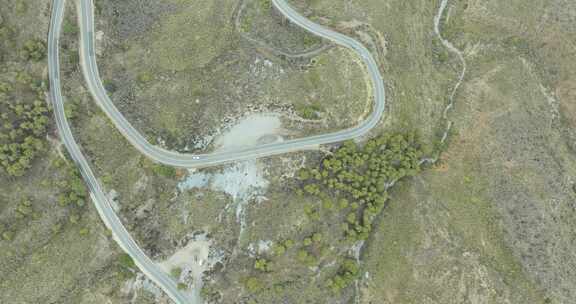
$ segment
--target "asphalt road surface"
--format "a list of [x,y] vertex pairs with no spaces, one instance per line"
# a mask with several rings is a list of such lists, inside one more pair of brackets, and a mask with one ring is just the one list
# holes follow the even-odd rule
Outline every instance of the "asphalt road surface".
[[178,290],[176,282],[160,269],[140,248],[125,228],[116,214],[81,151],[73,136],[65,115],[59,75],[60,71],[59,62],[59,39],[64,10],[64,0],[54,0],[48,41],[48,60],[50,84],[50,95],[58,131],[61,139],[73,160],[79,168],[83,178],[90,192],[91,197],[101,218],[108,228],[112,231],[114,238],[121,248],[132,257],[138,268],[161,288],[162,288],[171,299],[178,304],[191,303],[196,303]]
[[[142,153],[151,159],[164,164],[179,167],[203,167],[235,161],[262,157],[312,148],[319,145],[333,143],[355,138],[366,134],[381,120],[385,107],[385,91],[383,81],[377,65],[370,53],[363,45],[353,39],[316,24],[301,16],[282,0],[271,0],[277,10],[293,23],[319,36],[355,51],[364,63],[371,78],[375,104],[369,117],[356,127],[337,132],[298,139],[223,152],[196,155],[173,152],[150,144],[123,116],[113,104],[102,84],[97,67],[94,44],[94,25],[93,12],[94,8],[92,0],[80,0],[79,10],[81,43],[80,44],[81,61],[84,75],[91,93],[96,101],[128,141]],[[116,241],[126,253],[130,255],[139,269],[153,281],[175,302],[181,304],[198,302],[184,294],[178,289],[175,281],[146,256],[122,224],[111,205],[74,138],[64,112],[64,102],[61,91],[59,57],[59,40],[63,17],[65,0],[53,0],[52,15],[48,40],[48,59],[50,83],[50,95],[53,106],[58,132],[71,157],[79,168],[102,220],[111,231]]]
[[185,168],[200,167],[205,167],[234,161],[250,159],[314,148],[324,144],[339,142],[359,137],[367,133],[378,124],[382,117],[385,109],[385,90],[381,75],[376,62],[370,53],[362,44],[351,38],[314,23],[297,13],[283,0],[271,0],[277,10],[293,23],[316,35],[353,50],[361,58],[367,69],[372,83],[372,90],[374,97],[374,106],[368,118],[355,127],[336,132],[325,134],[244,148],[207,154],[189,154],[170,151],[151,144],[131,125],[115,106],[109,97],[101,81],[97,65],[94,46],[94,25],[92,0],[80,0],[80,8],[81,64],[83,68],[83,73],[89,89],[96,102],[111,120],[116,127],[133,146],[149,158],[155,161],[166,165]]

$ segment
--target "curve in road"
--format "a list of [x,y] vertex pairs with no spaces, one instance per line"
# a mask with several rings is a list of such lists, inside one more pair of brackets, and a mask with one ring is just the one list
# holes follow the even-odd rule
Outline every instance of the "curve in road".
[[[371,77],[375,103],[374,109],[369,117],[357,127],[333,133],[286,141],[282,143],[270,144],[224,152],[199,155],[182,154],[151,145],[119,112],[108,97],[100,79],[95,57],[94,40],[93,0],[80,0],[79,13],[81,28],[81,58],[84,74],[91,93],[100,106],[130,143],[149,158],[164,164],[180,167],[194,167],[207,166],[240,160],[266,156],[300,150],[323,144],[332,143],[354,138],[365,134],[378,124],[384,112],[385,106],[385,92],[382,78],[375,60],[364,46],[355,40],[314,23],[297,13],[283,0],[272,0],[274,5],[284,16],[295,24],[319,36],[355,51],[365,64]],[[59,75],[59,39],[63,18],[65,0],[54,0],[48,42],[48,59],[50,82],[50,96],[53,104],[56,123],[61,138],[71,157],[78,167],[90,191],[91,197],[103,221],[112,232],[116,241],[124,251],[130,255],[139,269],[160,287],[176,303],[195,303],[176,288],[176,283],[147,257],[127,231],[114,211],[74,138],[65,115]]]
[[112,232],[115,240],[125,252],[131,256],[139,269],[166,292],[169,297],[178,304],[193,303],[190,299],[179,291],[175,282],[152,261],[146,255],[130,235],[114,211],[107,197],[104,193],[74,138],[65,115],[60,83],[59,48],[59,38],[64,12],[65,0],[53,0],[52,11],[48,42],[48,61],[50,84],[50,94],[57,127],[60,137],[74,162],[78,167],[85,182],[90,191],[90,195],[102,220]]
[[119,111],[109,97],[101,81],[97,65],[94,46],[94,29],[93,6],[92,0],[80,0],[80,32],[81,40],[80,45],[81,61],[85,80],[92,95],[100,107],[112,121],[116,127],[133,146],[149,158],[160,163],[171,166],[188,168],[210,166],[234,161],[250,159],[308,149],[321,145],[339,142],[359,137],[367,133],[378,124],[382,117],[385,109],[385,87],[377,64],[368,49],[356,40],[312,22],[298,13],[283,0],[271,0],[277,10],[293,23],[316,35],[352,50],[360,57],[365,65],[370,76],[374,98],[374,106],[368,118],[355,127],[336,132],[291,140],[287,141],[206,154],[185,154],[167,150],[149,143],[130,123]]

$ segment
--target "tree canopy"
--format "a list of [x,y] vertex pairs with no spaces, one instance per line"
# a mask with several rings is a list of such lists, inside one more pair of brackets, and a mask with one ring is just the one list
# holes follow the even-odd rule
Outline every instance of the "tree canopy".
[[[44,149],[44,140],[49,122],[48,113],[48,109],[43,101],[37,100],[32,103],[15,100],[17,101],[0,100],[0,106],[3,110],[0,116],[0,166],[9,176],[22,176],[31,165],[32,160]],[[10,84],[0,84],[0,93],[9,90]]]
[[[414,175],[420,171],[420,159],[423,154],[422,150],[414,134],[386,134],[370,140],[361,147],[352,141],[346,142],[329,156],[323,159],[317,168],[305,168],[300,170],[297,175],[300,180],[303,193],[320,198],[320,208],[332,210],[336,205],[343,214],[346,236],[352,240],[363,240],[367,238],[372,228],[372,223],[374,219],[382,210],[387,199],[387,188],[401,178]],[[306,212],[310,215],[317,216],[312,208]]]

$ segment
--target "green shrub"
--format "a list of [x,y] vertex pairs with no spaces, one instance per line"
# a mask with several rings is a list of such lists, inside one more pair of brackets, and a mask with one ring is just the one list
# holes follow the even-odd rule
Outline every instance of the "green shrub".
[[312,120],[316,120],[320,118],[320,117],[319,113],[323,111],[322,110],[321,106],[313,104],[309,105],[297,104],[295,108],[296,113],[301,117],[305,119]]
[[173,167],[167,166],[160,164],[154,164],[152,167],[153,172],[158,175],[168,178],[175,178],[176,174],[176,169]]
[[171,275],[175,278],[177,279],[180,278],[182,272],[182,268],[178,267],[175,267],[171,269]]
[[252,293],[255,293],[261,290],[264,286],[263,282],[259,279],[255,277],[250,277],[245,280],[244,285],[247,290]]
[[77,26],[72,22],[71,22],[68,20],[66,20],[63,25],[63,33],[66,34],[77,34],[79,30]]
[[264,272],[270,272],[271,270],[269,263],[266,259],[260,258],[255,260],[254,267],[255,269]]
[[118,261],[119,265],[125,268],[130,269],[134,269],[136,266],[134,261],[131,256],[125,253],[123,253],[118,256]]
[[22,57],[26,60],[41,61],[39,60],[45,59],[44,58],[46,54],[46,46],[44,42],[40,40],[34,39],[36,40],[29,40],[25,42],[22,51]]
[[152,73],[148,72],[145,72],[138,75],[137,79],[139,83],[144,84],[149,82],[154,79]]

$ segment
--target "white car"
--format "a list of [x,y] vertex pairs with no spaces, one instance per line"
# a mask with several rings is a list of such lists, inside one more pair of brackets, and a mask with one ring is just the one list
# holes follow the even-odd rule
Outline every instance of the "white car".
[[201,159],[200,158],[199,156],[193,156],[192,159],[197,160]]

